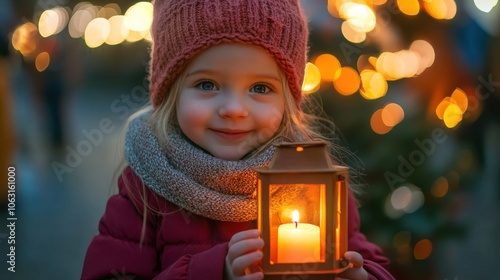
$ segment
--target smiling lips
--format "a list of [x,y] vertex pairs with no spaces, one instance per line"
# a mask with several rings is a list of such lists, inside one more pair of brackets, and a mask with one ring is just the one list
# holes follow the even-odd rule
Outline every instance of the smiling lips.
[[235,141],[240,140],[246,137],[250,132],[251,131],[242,130],[222,129],[211,129],[216,135],[223,139]]

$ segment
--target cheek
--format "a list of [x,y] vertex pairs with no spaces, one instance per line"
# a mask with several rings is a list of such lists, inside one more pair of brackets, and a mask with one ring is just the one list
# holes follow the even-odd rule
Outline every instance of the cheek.
[[195,127],[205,124],[210,114],[208,114],[206,108],[204,111],[203,106],[197,106],[197,104],[193,102],[189,102],[185,103],[181,102],[177,105],[177,118],[179,125],[184,132]]
[[269,113],[259,115],[259,122],[261,127],[269,133],[266,134],[272,134],[268,136],[271,137],[279,128],[283,118],[284,111],[280,108],[273,108],[266,112],[268,112]]

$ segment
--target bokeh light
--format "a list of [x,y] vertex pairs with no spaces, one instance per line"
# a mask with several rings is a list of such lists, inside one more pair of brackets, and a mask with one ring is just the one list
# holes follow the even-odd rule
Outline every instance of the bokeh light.
[[137,31],[133,30],[129,30],[129,32],[125,40],[128,42],[132,43],[133,42],[137,42],[147,37],[149,33],[149,30]]
[[381,117],[384,124],[389,127],[393,127],[401,122],[404,118],[404,111],[401,106],[395,103],[389,103],[382,109],[382,113]]
[[425,0],[427,1],[423,1],[424,7],[424,8],[428,14],[432,17],[436,19],[444,19],[448,20],[454,18],[456,14],[457,8],[456,4],[454,0]]
[[423,260],[427,258],[431,255],[433,248],[432,243],[430,240],[426,239],[422,239],[415,244],[414,251],[414,255],[415,259],[419,260]]
[[333,81],[334,87],[339,94],[344,95],[351,95],[358,91],[360,87],[361,79],[357,71],[351,67],[345,67],[339,68],[339,74],[335,75],[339,77]]
[[412,213],[419,209],[424,203],[424,196],[421,190],[417,187],[413,185],[406,186],[401,186],[394,190],[391,195],[390,199],[392,207],[396,210],[402,211],[406,213]]
[[463,114],[459,106],[453,103],[450,103],[445,110],[443,115],[443,119],[444,123],[448,128],[452,128],[462,121],[463,115]]
[[422,73],[425,69],[431,67],[433,64],[435,60],[435,53],[434,49],[430,43],[424,40],[414,40],[410,46],[409,50],[419,55],[418,56],[419,66],[416,74],[418,75]]
[[110,33],[110,29],[111,29],[109,21],[103,18],[95,18],[88,24],[85,30],[84,36],[85,42],[89,48],[95,48],[101,45],[106,41]]
[[498,0],[474,0],[474,3],[477,8],[481,11],[487,13],[488,13],[498,4]]
[[69,20],[68,12],[64,8],[60,7],[55,8],[50,10],[45,10],[41,15],[39,19],[38,25],[38,29],[42,37],[48,37],[60,33],[66,26]]
[[[133,31],[142,32],[149,29],[152,23],[153,11],[153,7],[152,3],[148,2],[138,2],[130,7],[125,13],[126,18],[125,23],[129,29]],[[143,38],[145,34],[141,37]]]
[[436,114],[438,118],[442,120],[448,128],[452,128],[462,121],[463,115],[467,110],[469,104],[469,100],[466,93],[460,88],[456,88],[452,93],[451,97],[446,97],[440,102],[436,108]]
[[355,30],[348,22],[344,21],[341,26],[341,31],[343,36],[349,41],[353,43],[360,43],[366,40],[366,33]]
[[336,71],[340,69],[341,65],[339,61],[334,55],[328,54],[321,54],[315,59],[314,63],[317,67],[318,68],[321,75],[321,79],[324,81],[331,82],[337,79],[339,77],[335,75],[340,75],[340,72]]
[[462,113],[465,113],[468,107],[468,99],[467,95],[462,89],[458,88],[456,88],[452,94],[451,97],[452,102],[457,105],[460,109]]
[[443,176],[440,176],[434,183],[431,189],[431,193],[434,197],[438,198],[442,198],[443,197],[448,193],[449,187],[449,183],[447,179]]
[[85,30],[87,26],[95,17],[94,10],[90,8],[84,8],[75,11],[69,22],[68,30],[71,37],[74,38],[79,38],[83,36],[85,32]]
[[122,14],[121,13],[121,8],[115,3],[111,3],[106,5],[100,9],[99,10],[96,16],[96,17],[100,17],[104,18],[109,19],[114,16]]
[[121,15],[116,15],[111,17],[108,21],[110,25],[110,29],[109,36],[106,38],[105,43],[109,45],[116,45],[122,43],[127,37],[129,33],[128,29],[124,23],[125,19],[125,17]]
[[321,80],[321,74],[319,69],[313,63],[309,62],[306,65],[303,84],[302,85],[302,91],[305,93],[312,93],[318,90]]
[[368,100],[372,100],[377,99],[382,97],[386,94],[388,89],[388,85],[386,80],[383,75],[373,70],[363,70],[360,74],[361,78],[361,82],[362,86],[361,85],[360,93],[364,98]]
[[392,127],[385,124],[382,117],[382,113],[383,109],[379,109],[373,113],[370,122],[371,129],[376,133],[382,135],[387,133],[392,130]]
[[50,63],[50,55],[46,52],[40,52],[42,53],[38,54],[35,60],[35,66],[37,70],[37,71],[41,72],[47,69]]
[[12,36],[12,45],[14,49],[19,51],[23,56],[27,57],[33,54],[37,48],[37,42],[38,30],[35,24],[31,23],[32,22],[27,22],[16,28]]
[[436,114],[439,119],[442,120],[444,119],[444,113],[446,109],[451,103],[451,98],[449,97],[445,97],[438,105],[436,108]]
[[340,17],[346,20],[345,22],[348,23],[351,28],[357,32],[362,33],[367,33],[371,31],[375,28],[376,23],[376,19],[375,14],[371,8],[366,5],[352,2],[346,2],[340,6],[339,13]]
[[405,14],[410,16],[414,16],[418,14],[420,11],[420,5],[418,0],[397,0],[397,4],[400,11]]
[[358,57],[357,64],[357,69],[360,73],[364,71],[365,70],[375,70],[374,64],[373,64],[370,59],[372,57],[368,55],[361,55]]

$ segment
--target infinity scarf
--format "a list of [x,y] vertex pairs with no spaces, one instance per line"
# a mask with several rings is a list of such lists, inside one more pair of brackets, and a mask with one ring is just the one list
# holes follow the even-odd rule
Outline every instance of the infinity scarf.
[[[191,212],[211,219],[223,221],[240,222],[253,220],[257,219],[257,202],[256,197],[257,173],[251,169],[254,167],[268,166],[275,152],[276,148],[272,145],[252,158],[233,161],[222,160],[211,155],[192,144],[178,133],[172,133],[169,137],[169,142],[161,145],[157,139],[148,123],[149,113],[146,113],[131,121],[125,137],[125,157],[129,165],[150,189],[174,204]],[[282,205],[297,195],[289,189],[277,188],[272,195],[279,195],[277,201]]]

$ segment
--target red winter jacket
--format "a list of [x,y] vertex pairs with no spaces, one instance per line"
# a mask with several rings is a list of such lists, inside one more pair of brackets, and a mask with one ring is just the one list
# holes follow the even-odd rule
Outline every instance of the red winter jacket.
[[[83,268],[82,279],[192,279],[215,280],[224,278],[224,263],[229,240],[235,233],[256,227],[255,222],[225,222],[213,220],[182,210],[142,185],[140,178],[128,166],[121,175],[118,183],[119,193],[111,197],[99,225],[99,234],[93,238],[87,252]],[[394,279],[385,268],[389,263],[377,246],[367,241],[364,235],[359,232],[359,216],[354,198],[349,195],[349,237],[348,250],[360,252],[364,259],[364,268],[370,275],[370,279]],[[142,219],[145,206],[148,210],[146,220]],[[145,224],[143,238],[141,242],[143,224]],[[143,202],[144,197],[148,202],[146,206]]]

